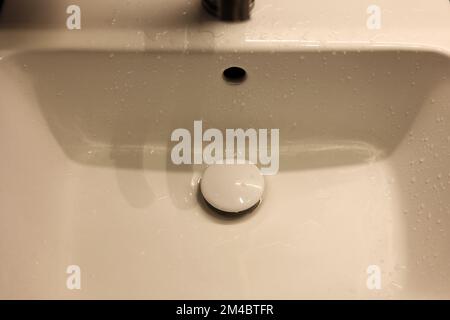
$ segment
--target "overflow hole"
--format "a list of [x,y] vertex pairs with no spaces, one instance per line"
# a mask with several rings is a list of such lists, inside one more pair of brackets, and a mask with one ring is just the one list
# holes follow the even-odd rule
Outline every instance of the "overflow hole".
[[234,84],[238,84],[244,82],[246,79],[247,75],[246,71],[242,68],[238,67],[232,67],[225,69],[223,72],[223,78],[227,81]]

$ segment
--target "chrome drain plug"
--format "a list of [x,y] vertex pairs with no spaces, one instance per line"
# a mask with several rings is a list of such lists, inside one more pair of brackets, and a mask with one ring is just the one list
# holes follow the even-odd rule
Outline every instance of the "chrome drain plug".
[[237,214],[249,212],[254,209],[260,204],[264,190],[264,178],[257,167],[252,164],[216,164],[208,166],[201,179],[200,186],[200,190],[206,202],[214,209],[221,213],[228,214]]

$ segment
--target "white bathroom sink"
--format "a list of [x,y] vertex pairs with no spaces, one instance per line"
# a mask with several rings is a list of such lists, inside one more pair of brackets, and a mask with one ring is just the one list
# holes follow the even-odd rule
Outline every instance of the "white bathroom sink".
[[[0,69],[0,298],[153,298],[196,299],[409,298],[450,298],[450,57],[423,50],[364,50],[269,52],[139,52],[68,50],[25,51],[2,58]],[[204,128],[280,128],[280,166],[278,174],[265,177],[266,187],[262,203],[255,211],[233,219],[212,212],[198,193],[198,181],[204,166],[175,166],[170,159],[170,133],[177,128],[192,129],[194,120],[203,120]],[[237,65],[248,71],[246,82],[230,86],[222,77],[223,69]],[[82,291],[66,289],[66,267],[78,264],[82,275]],[[368,267],[377,266],[381,272],[381,290],[368,290]]]

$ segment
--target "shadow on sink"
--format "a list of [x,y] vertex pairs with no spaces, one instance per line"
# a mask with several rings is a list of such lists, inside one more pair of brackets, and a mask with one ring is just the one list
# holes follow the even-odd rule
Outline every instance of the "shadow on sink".
[[[161,0],[152,0],[152,2],[134,3],[126,3],[121,0],[97,0],[96,8],[91,8],[88,0],[79,0],[76,4],[81,8],[83,19],[83,29],[105,27],[112,28],[116,27],[121,29],[134,27],[145,29],[151,26],[153,30],[157,29],[166,30],[206,24],[214,20],[202,7],[200,3],[172,2]],[[41,29],[65,29],[67,16],[66,9],[75,3],[69,0],[43,0],[32,2],[25,0],[15,0],[13,1],[4,1],[2,12],[0,16],[0,28],[5,29],[22,29],[26,28]],[[90,10],[83,10],[86,6]],[[155,6],[159,9],[154,11]]]
[[[35,52],[18,55],[12,59],[26,77],[31,80],[38,103],[56,140],[69,158],[85,165],[106,166],[139,169],[168,169],[165,155],[174,144],[170,142],[171,132],[178,127],[193,131],[193,120],[203,120],[204,128],[256,128],[280,128],[280,170],[308,169],[373,161],[389,156],[404,138],[415,118],[441,77],[435,68],[442,64],[443,58],[436,54],[421,52],[320,52],[271,54],[267,53],[241,54],[178,54],[71,52]],[[250,76],[245,83],[235,86],[227,85],[220,76],[224,67],[238,63],[246,68]]]

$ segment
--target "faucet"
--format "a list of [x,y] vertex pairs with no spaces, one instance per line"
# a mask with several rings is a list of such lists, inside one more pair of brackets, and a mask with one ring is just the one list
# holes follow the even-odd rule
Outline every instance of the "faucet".
[[244,21],[250,19],[250,12],[254,6],[256,0],[202,0],[203,7],[210,13],[215,16],[222,20],[227,21]]

